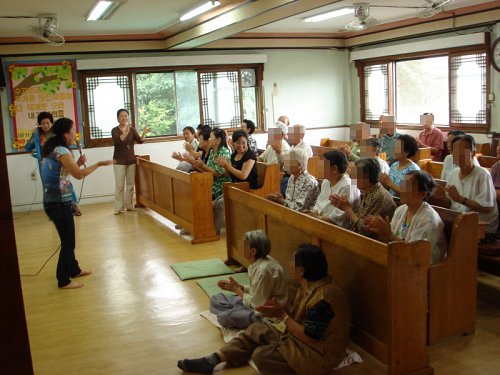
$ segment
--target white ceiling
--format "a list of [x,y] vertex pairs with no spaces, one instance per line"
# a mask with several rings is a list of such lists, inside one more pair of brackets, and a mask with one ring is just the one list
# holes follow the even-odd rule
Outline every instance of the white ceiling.
[[[178,17],[186,11],[205,1],[203,0],[128,0],[119,8],[110,20],[103,21],[87,22],[85,16],[94,4],[95,0],[80,0],[76,1],[60,0],[45,0],[41,1],[25,0],[1,0],[0,17],[13,16],[35,16],[40,13],[56,13],[58,21],[58,32],[66,37],[80,37],[84,40],[99,35],[117,36],[130,35],[142,35],[146,38],[155,36],[159,38],[177,34],[192,28],[215,15],[215,13],[203,15],[187,23],[178,22]],[[238,11],[248,6],[256,7],[256,3],[271,4],[280,3],[282,7],[276,6],[272,9],[268,9],[257,15],[253,14],[251,19],[257,19],[259,27],[245,30],[246,33],[285,33],[289,34],[326,33],[336,33],[343,30],[344,25],[354,19],[353,14],[317,23],[307,23],[301,22],[304,17],[352,5],[361,0],[332,0],[328,1],[310,0],[221,0],[222,5],[215,12],[220,12],[239,5]],[[398,7],[426,5],[426,0],[373,0],[368,1],[372,6],[370,15],[379,19],[381,24],[415,18],[417,10]],[[12,19],[0,18],[0,40],[30,36],[29,26],[37,23],[37,19]],[[473,5],[488,3],[496,3],[500,6],[500,1],[455,0],[446,10],[455,10]],[[374,7],[385,5],[390,7]],[[423,19],[418,22],[427,21]],[[294,13],[296,8],[298,13]]]

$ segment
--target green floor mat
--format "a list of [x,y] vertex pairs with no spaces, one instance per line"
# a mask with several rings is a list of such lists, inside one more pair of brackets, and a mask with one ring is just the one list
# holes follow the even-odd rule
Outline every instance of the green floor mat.
[[245,273],[237,273],[230,275],[224,275],[206,278],[196,281],[197,284],[204,290],[206,294],[210,297],[215,294],[222,293],[230,295],[234,295],[234,293],[220,289],[217,285],[217,280],[228,280],[229,276],[231,277],[240,284],[245,285],[249,285],[250,281],[249,280],[248,273],[244,272]]
[[204,260],[176,263],[171,265],[171,267],[177,274],[181,280],[185,280],[190,279],[218,275],[231,274],[233,271],[228,267],[219,259],[208,259]]

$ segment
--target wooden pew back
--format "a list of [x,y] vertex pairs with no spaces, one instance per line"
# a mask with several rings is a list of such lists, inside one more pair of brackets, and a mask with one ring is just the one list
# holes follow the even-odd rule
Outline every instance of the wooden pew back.
[[430,263],[430,244],[426,241],[409,244],[398,242],[387,245],[359,235],[247,193],[248,184],[225,184],[224,191],[228,258],[249,266],[239,244],[245,232],[256,229],[266,230],[272,245],[271,255],[283,265],[286,277],[291,278],[293,274],[293,254],[298,245],[305,242],[310,242],[321,247],[327,256],[330,272],[350,299],[352,312],[352,339],[370,353],[388,365],[388,374],[432,374],[426,349],[427,325],[427,274]]
[[479,155],[477,158],[478,161],[480,165],[481,166],[485,168],[492,168],[493,165],[500,160],[498,157],[491,156]]
[[435,162],[431,160],[433,159],[423,159],[418,162],[418,164],[421,169],[425,171],[430,174],[433,178],[438,179],[440,179],[443,168],[443,162]]
[[332,148],[336,148],[342,145],[344,145],[346,144],[350,146],[353,142],[351,141],[337,140],[333,140],[328,138],[324,138],[320,140],[320,146]]
[[146,206],[193,233],[192,244],[219,240],[219,236],[216,235],[213,220],[212,195],[212,186],[213,178],[211,173],[188,173],[176,170],[150,161],[148,156],[138,156],[136,174],[136,199],[139,206]]
[[429,344],[433,344],[442,338],[474,333],[475,329],[477,294],[477,238],[478,214],[474,212],[461,213],[441,207],[433,206],[445,224],[445,232],[448,242],[447,257],[440,263],[432,266],[429,271]]
[[271,193],[275,193],[280,191],[280,185],[281,177],[279,164],[268,164],[261,162],[257,162],[258,184],[259,188],[251,191],[253,194],[264,197]]
[[423,148],[419,148],[419,151],[411,158],[414,162],[418,164],[419,160],[426,159],[432,159],[431,150],[431,148],[429,147],[425,147]]
[[324,154],[328,152],[333,150],[337,150],[337,148],[335,147],[318,146],[314,146],[312,145],[311,147],[313,152],[313,156],[317,156],[321,158],[322,158]]

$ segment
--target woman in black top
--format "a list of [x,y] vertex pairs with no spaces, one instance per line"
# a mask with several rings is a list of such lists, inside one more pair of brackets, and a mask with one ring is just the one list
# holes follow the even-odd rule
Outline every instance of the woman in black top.
[[[231,156],[231,165],[226,158],[218,157],[215,160],[217,164],[225,169],[225,175],[231,177],[233,182],[248,182],[251,189],[257,189],[257,179],[256,156],[248,147],[248,139],[246,133],[242,130],[237,130],[232,135],[233,146],[235,150]],[[214,226],[217,234],[220,234],[220,230],[225,225],[224,210],[224,205],[223,194],[213,201],[214,215]]]
[[231,177],[234,182],[248,182],[250,186],[250,189],[257,189],[257,179],[256,156],[248,147],[248,135],[242,130],[237,130],[232,135],[232,139],[235,150],[231,156],[231,164],[228,163],[227,159],[219,157],[215,160],[219,165],[225,169],[227,175]]

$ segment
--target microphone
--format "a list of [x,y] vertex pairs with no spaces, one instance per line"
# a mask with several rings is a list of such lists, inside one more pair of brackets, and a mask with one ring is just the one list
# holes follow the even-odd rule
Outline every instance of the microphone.
[[[82,146],[80,141],[77,141],[76,144],[77,147],[79,152],[80,156],[83,156],[83,151]],[[86,164],[84,162],[83,166],[86,168]]]

